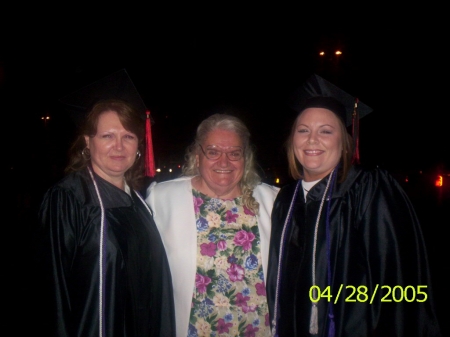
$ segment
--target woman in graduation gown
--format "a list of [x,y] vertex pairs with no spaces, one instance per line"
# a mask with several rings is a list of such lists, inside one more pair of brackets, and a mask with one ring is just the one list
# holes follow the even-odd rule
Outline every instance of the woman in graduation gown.
[[406,194],[391,175],[382,169],[364,169],[359,165],[352,165],[353,151],[352,137],[346,130],[346,108],[341,101],[333,97],[316,96],[308,99],[300,108],[287,142],[287,152],[290,173],[296,181],[283,187],[278,194],[272,213],[272,230],[268,272],[267,290],[273,334],[282,337],[313,336],[441,336],[435,313],[426,249],[419,222],[412,205]]
[[139,178],[143,177],[144,167],[140,158],[144,150],[145,127],[143,121],[127,102],[112,99],[96,103],[86,118],[84,127],[71,148],[71,155],[66,177],[48,190],[43,200],[39,214],[41,229],[37,243],[38,253],[37,276],[42,275],[44,279],[39,289],[41,300],[38,305],[41,336],[103,336],[107,337],[158,336],[175,336],[174,311],[170,270],[162,241],[149,209],[137,191]]

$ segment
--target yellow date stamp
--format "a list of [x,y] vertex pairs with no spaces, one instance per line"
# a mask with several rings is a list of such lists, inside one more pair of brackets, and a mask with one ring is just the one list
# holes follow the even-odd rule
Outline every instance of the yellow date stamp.
[[371,291],[369,291],[368,287],[363,285],[355,286],[341,284],[335,297],[333,294],[329,285],[324,289],[320,289],[320,287],[316,285],[311,286],[309,292],[309,298],[314,303],[318,303],[321,299],[325,299],[329,302],[334,302],[335,305],[340,298],[347,302],[355,302],[372,304],[378,291],[380,291],[381,295],[380,302],[424,302],[427,300],[428,296],[426,291],[427,287],[426,285],[420,285],[414,286],[410,285],[403,287],[399,285],[393,286],[376,284],[375,288]]

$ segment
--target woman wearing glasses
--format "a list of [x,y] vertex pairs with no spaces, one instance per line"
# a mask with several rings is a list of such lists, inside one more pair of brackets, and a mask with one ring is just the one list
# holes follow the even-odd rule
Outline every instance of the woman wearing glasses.
[[269,319],[265,288],[265,282],[270,235],[270,220],[273,203],[279,189],[262,182],[255,168],[254,154],[250,141],[250,132],[240,119],[228,114],[213,114],[198,125],[195,141],[187,148],[182,177],[159,183],[154,182],[148,188],[146,201],[154,212],[154,219],[163,238],[171,269],[174,289],[177,336],[243,335],[270,336]]

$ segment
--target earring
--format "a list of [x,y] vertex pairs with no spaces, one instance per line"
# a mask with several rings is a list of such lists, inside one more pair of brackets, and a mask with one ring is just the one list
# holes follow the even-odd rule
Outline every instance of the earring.
[[138,160],[141,156],[141,154],[139,150],[138,150],[136,154],[137,154],[138,158]]
[[89,160],[91,159],[90,149],[86,147],[82,150],[82,152],[81,153],[83,158],[88,161]]

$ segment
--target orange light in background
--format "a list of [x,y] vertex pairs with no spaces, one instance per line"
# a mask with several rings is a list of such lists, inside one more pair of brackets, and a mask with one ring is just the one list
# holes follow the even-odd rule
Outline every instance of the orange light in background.
[[43,120],[45,128],[46,126],[47,128],[47,123],[49,122],[50,118],[50,116],[43,116],[42,115],[41,120]]
[[324,53],[326,52],[323,51],[319,52],[320,57],[321,56],[324,56],[326,54]]
[[276,184],[279,184],[280,183],[280,179],[278,178],[276,178],[275,181]]
[[335,55],[342,55],[342,52],[339,50],[338,49],[335,53]]
[[442,187],[443,185],[443,177],[442,175],[438,175],[438,176],[435,182],[435,186],[438,187]]

